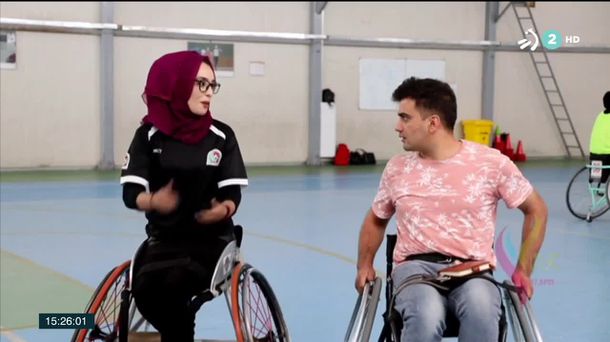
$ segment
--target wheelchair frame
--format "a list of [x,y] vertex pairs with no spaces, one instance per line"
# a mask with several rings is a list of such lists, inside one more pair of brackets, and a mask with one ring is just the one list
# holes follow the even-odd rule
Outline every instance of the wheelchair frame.
[[[192,311],[197,312],[203,303],[224,294],[232,320],[237,342],[269,341],[290,342],[288,330],[280,307],[276,297],[269,283],[260,271],[244,262],[240,251],[240,247],[243,231],[242,226],[235,226],[236,239],[228,243],[220,256],[215,268],[209,289],[193,297],[190,304]],[[135,252],[133,258],[112,269],[101,282],[88,303],[85,312],[95,314],[96,323],[94,329],[76,329],[71,341],[76,342],[93,341],[97,340],[126,342],[131,334],[147,335],[154,332],[148,332],[149,324],[141,315],[137,318],[138,311],[131,295],[131,287],[133,276],[133,263],[144,245],[144,242]],[[265,336],[255,336],[257,321],[245,311],[249,308],[252,290],[251,286],[257,286],[260,293],[256,300],[261,302],[260,296],[264,297],[272,322],[263,322],[266,327],[270,326],[273,330],[267,331]],[[118,311],[116,316],[116,307],[106,313],[102,304],[110,293],[116,294],[120,284],[124,285],[120,291],[120,299]],[[100,319],[105,319],[108,314],[112,314],[112,321],[106,326],[102,326]],[[207,340],[196,340],[203,342]]]
[[[543,342],[542,337],[534,316],[532,307],[528,301],[525,305],[521,304],[516,287],[507,280],[501,284],[491,277],[481,275],[476,277],[485,279],[497,285],[501,293],[502,315],[500,319],[499,342],[506,341],[508,334],[506,317],[510,326],[516,341],[535,342]],[[345,342],[369,342],[372,327],[382,285],[381,279],[377,276],[374,281],[368,282],[358,298],[345,338]],[[385,291],[386,305],[386,310],[383,315],[384,323],[378,342],[400,342],[400,330],[396,321],[398,318],[402,322],[402,318],[394,311],[393,304],[396,295],[393,291],[391,275],[393,267],[393,252],[397,237],[395,234],[387,234],[386,253],[386,287]],[[410,285],[423,283],[443,289],[448,289],[442,282],[452,279],[447,277],[433,277],[415,276],[409,278],[398,287],[397,293]],[[456,337],[459,332],[459,322],[451,320],[447,322],[447,327],[443,337]]]
[[[597,163],[588,164],[581,168],[571,179],[566,190],[566,203],[569,210],[575,217],[591,222],[593,219],[602,215],[610,209],[610,178],[606,180],[605,188],[601,182],[603,170],[610,169],[610,165],[604,167],[600,160],[599,166]],[[574,184],[581,173],[589,173],[588,169],[591,169],[590,175],[587,175],[589,180],[588,186],[591,202],[586,213],[580,212],[574,208],[575,204],[571,203],[576,200],[570,198],[570,191],[573,186],[580,186],[580,184]],[[597,186],[592,185],[597,182]]]

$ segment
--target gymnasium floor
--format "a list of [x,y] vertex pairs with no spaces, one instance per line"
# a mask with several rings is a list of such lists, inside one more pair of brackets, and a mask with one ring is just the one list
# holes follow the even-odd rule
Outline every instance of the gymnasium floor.
[[[124,208],[117,172],[57,172],[5,173],[0,178],[1,208],[1,341],[69,341],[72,330],[38,330],[38,313],[65,312],[82,312],[92,292],[109,269],[130,257],[145,236],[143,214]],[[244,192],[243,201],[235,220],[246,229],[242,251],[247,261],[262,270],[274,289],[282,307],[293,342],[342,341],[357,297],[353,287],[358,233],[362,219],[374,196],[382,169],[378,166],[342,168],[249,168],[250,185]],[[532,303],[545,341],[610,341],[608,318],[610,303],[610,212],[588,224],[575,218],[566,209],[565,192],[568,181],[582,164],[571,162],[528,162],[519,166],[545,199],[550,209],[546,240],[539,256],[535,273],[535,295]],[[198,314],[197,338],[231,339],[233,334],[224,299],[219,298],[205,305]],[[519,210],[507,210],[502,202],[498,210],[497,232],[505,231],[505,240],[496,242],[504,245],[509,258],[516,258],[513,246],[519,247],[522,219]],[[380,302],[372,340],[378,337],[384,303]],[[381,274],[385,271],[383,249],[376,257],[376,267]],[[495,273],[498,279],[506,279],[507,275],[501,269]],[[392,220],[387,231],[395,231],[395,225]]]

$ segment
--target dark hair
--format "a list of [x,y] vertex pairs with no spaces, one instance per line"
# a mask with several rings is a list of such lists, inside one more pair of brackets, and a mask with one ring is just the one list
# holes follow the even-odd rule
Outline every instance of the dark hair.
[[607,91],[604,96],[603,98],[603,102],[605,110],[604,112],[606,113],[610,113],[610,91]]
[[422,79],[411,77],[404,81],[396,88],[392,95],[394,101],[399,102],[406,98],[410,98],[414,100],[417,108],[428,112],[432,112],[439,115],[441,121],[448,130],[453,130],[457,117],[457,110],[456,97],[452,89],[447,83],[437,80],[428,78]]

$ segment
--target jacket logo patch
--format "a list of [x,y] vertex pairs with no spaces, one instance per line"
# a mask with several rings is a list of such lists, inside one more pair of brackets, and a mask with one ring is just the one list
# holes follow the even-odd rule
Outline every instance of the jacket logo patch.
[[128,169],[129,164],[130,160],[130,154],[128,153],[127,152],[124,158],[124,162],[122,166],[123,171],[124,170]]
[[209,152],[207,156],[206,165],[213,166],[218,166],[222,158],[222,155],[221,151],[217,149],[214,149]]

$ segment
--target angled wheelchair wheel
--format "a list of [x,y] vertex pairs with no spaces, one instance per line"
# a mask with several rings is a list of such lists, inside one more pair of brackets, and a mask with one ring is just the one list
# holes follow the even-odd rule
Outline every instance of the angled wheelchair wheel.
[[382,283],[381,278],[377,277],[373,281],[367,282],[364,287],[362,292],[358,297],[348,328],[344,341],[347,342],[365,342],[369,341],[381,291]]
[[289,342],[290,340],[287,327],[277,299],[270,285],[262,273],[254,268],[250,265],[241,263],[236,266],[232,277],[231,296],[233,321],[238,342],[257,342],[268,341]]
[[605,183],[589,182],[589,168],[583,167],[574,175],[569,184],[566,193],[566,201],[569,211],[576,217],[590,222],[595,218],[600,216],[610,209],[610,201],[608,192],[610,185],[610,181]]
[[[517,341],[534,342],[543,342],[539,328],[534,317],[533,311],[529,302],[524,305],[521,303],[517,293],[511,290],[505,289],[503,291],[504,298],[508,311],[508,320],[512,329],[514,339]],[[514,285],[509,281],[503,282],[511,286]]]
[[128,284],[129,278],[130,261],[127,261],[122,264],[112,269],[98,286],[91,298],[86,308],[85,312],[94,314],[95,325],[93,329],[76,329],[71,340],[73,342],[96,341],[116,341],[119,337],[119,313],[121,310],[121,297]]

